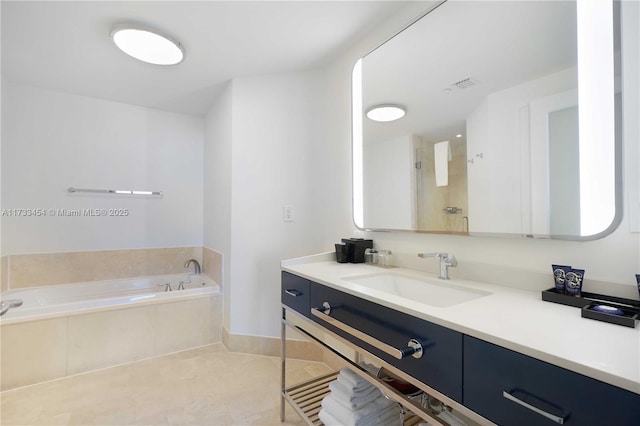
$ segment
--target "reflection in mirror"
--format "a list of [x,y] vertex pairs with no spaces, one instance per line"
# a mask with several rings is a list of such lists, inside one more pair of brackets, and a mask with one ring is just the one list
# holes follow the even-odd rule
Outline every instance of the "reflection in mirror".
[[[618,34],[612,29],[618,13],[616,2],[571,1],[450,1],[441,3],[403,31],[358,61],[353,71],[354,221],[359,228],[465,234],[520,235],[531,237],[585,239],[598,238],[614,230],[620,220],[620,186],[615,184],[620,172],[616,136],[616,67],[619,56]],[[379,122],[368,119],[363,113],[375,105],[401,105],[407,113],[395,121]]]

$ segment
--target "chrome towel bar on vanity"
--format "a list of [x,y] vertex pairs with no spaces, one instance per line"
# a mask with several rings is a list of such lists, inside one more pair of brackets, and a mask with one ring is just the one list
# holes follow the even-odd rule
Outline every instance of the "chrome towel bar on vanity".
[[406,347],[400,349],[387,344],[340,321],[330,316],[331,310],[340,306],[331,306],[328,302],[324,302],[322,308],[311,308],[311,314],[333,326],[346,332],[362,341],[367,343],[393,357],[397,359],[401,360],[409,356],[416,358],[421,358],[423,354],[423,344],[419,340],[414,338],[410,339]]

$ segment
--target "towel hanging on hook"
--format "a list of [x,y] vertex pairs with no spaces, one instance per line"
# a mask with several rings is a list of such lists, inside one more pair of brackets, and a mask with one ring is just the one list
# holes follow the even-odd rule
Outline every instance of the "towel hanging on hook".
[[440,187],[443,186],[448,186],[448,162],[452,160],[451,150],[450,146],[449,141],[445,141],[434,144],[434,168],[435,172],[436,186]]

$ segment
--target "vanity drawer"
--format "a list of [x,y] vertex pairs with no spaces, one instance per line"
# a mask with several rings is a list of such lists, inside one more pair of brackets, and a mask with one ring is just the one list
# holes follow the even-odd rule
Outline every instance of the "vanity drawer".
[[[464,405],[501,426],[549,425],[559,423],[534,410],[537,409],[562,419],[564,424],[580,426],[595,425],[640,425],[640,395],[624,390],[510,350],[468,336],[464,336]],[[510,399],[512,397],[529,404],[528,408]]]
[[[325,327],[431,387],[457,401],[461,402],[462,394],[462,334],[429,322],[325,286],[311,281],[311,306],[324,313],[323,304],[327,301],[332,307],[329,318],[308,315],[311,319]],[[385,351],[384,345],[406,351],[412,338],[423,344],[423,355],[418,359],[409,354],[400,360]],[[371,342],[370,337],[376,342]]]
[[281,303],[302,314],[308,316],[310,311],[309,296],[309,291],[310,281],[282,270],[281,277]]

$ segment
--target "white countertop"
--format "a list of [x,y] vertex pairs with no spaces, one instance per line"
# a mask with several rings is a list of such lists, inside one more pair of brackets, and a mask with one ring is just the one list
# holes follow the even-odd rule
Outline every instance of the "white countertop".
[[[448,307],[435,307],[384,292],[367,288],[342,278],[359,275],[381,273],[390,270],[367,264],[342,264],[335,262],[333,252],[282,261],[283,270],[342,291],[483,340],[625,389],[640,394],[640,328],[631,328],[580,317],[582,312],[578,308],[542,301],[540,293],[467,280],[452,279],[450,283],[485,290],[493,294]],[[391,268],[393,272],[420,277],[434,277],[430,274],[401,268]]]

